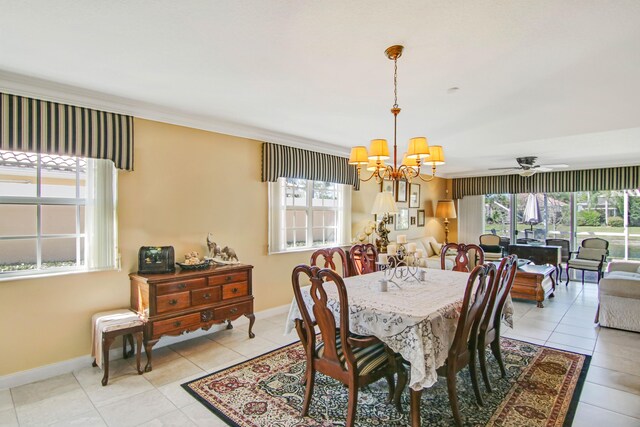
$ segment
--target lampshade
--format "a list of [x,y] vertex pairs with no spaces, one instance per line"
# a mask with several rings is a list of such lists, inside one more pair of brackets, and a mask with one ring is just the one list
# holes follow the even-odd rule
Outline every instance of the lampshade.
[[377,169],[385,169],[386,167],[384,160],[380,160],[379,163],[374,159],[369,159],[367,165],[367,171],[374,171]]
[[369,161],[367,151],[365,146],[357,146],[352,148],[350,153],[349,164],[354,165],[363,165],[368,164]]
[[389,159],[389,150],[387,142],[385,139],[375,139],[371,140],[369,152],[369,159],[380,160],[384,160]]
[[426,164],[436,165],[441,165],[445,164],[445,160],[444,153],[442,146],[434,145],[429,147],[430,157],[425,160]]
[[382,215],[389,213],[390,214],[394,214],[398,212],[398,210],[392,194],[393,193],[387,192],[381,192],[376,195],[371,213],[371,214]]
[[427,141],[426,137],[415,137],[410,139],[408,148],[407,153],[407,157],[415,159],[418,158],[424,159],[430,157],[430,150]]
[[407,155],[407,153],[404,153],[403,157],[402,162],[401,164],[405,166],[417,169],[418,168],[417,159],[418,158],[409,158]]
[[453,218],[457,218],[455,207],[453,200],[439,200],[437,203],[436,212],[435,216],[439,218],[446,218],[450,219]]

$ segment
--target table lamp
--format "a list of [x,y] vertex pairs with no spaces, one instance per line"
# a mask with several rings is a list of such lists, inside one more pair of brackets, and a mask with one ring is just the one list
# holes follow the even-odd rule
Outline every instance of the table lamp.
[[438,218],[444,218],[445,234],[445,244],[449,243],[448,242],[448,237],[449,229],[448,227],[449,223],[449,219],[453,218],[457,218],[455,207],[453,200],[438,200],[437,204],[435,216]]
[[392,194],[389,192],[381,192],[376,195],[371,213],[382,217],[377,227],[376,231],[379,237],[375,242],[379,253],[386,253],[386,249],[389,242],[388,235],[391,231],[385,227],[388,223],[390,214],[396,214],[398,210]]

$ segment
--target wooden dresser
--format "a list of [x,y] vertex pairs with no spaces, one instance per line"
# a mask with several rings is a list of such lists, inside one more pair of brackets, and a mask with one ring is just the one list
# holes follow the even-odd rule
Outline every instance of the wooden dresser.
[[252,328],[255,321],[253,312],[252,273],[253,266],[241,264],[225,266],[213,266],[206,269],[163,274],[130,274],[131,292],[131,308],[147,318],[144,330],[144,344],[148,359],[145,371],[152,371],[152,348],[163,335],[177,335],[202,328],[208,330],[212,325],[227,322],[227,330],[232,328],[231,321],[243,315],[249,319],[249,337],[253,338]]

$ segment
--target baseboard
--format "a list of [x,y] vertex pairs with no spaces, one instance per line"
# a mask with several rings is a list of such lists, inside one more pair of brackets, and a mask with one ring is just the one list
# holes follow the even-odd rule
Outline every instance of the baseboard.
[[[84,355],[79,357],[27,370],[0,376],[0,390],[7,389],[65,374],[90,366],[94,359],[89,355]],[[220,325],[215,325],[207,331],[201,330],[177,336],[173,336],[163,337],[154,347],[154,349],[215,333],[226,328],[225,324]],[[288,312],[290,304],[279,306],[254,313],[257,320],[266,318]],[[122,346],[115,346],[110,351],[110,360],[122,359]],[[234,326],[240,326],[248,324],[248,319],[242,317],[233,322]]]

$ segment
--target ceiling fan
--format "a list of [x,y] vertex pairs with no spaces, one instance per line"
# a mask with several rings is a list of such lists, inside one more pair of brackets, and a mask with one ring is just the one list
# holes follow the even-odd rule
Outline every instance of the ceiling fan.
[[489,170],[509,170],[518,171],[519,175],[526,177],[529,177],[533,175],[537,172],[548,172],[554,169],[562,168],[566,168],[569,166],[566,164],[540,165],[535,164],[537,159],[537,156],[528,156],[524,157],[520,157],[516,158],[518,165],[517,167],[489,168]]

